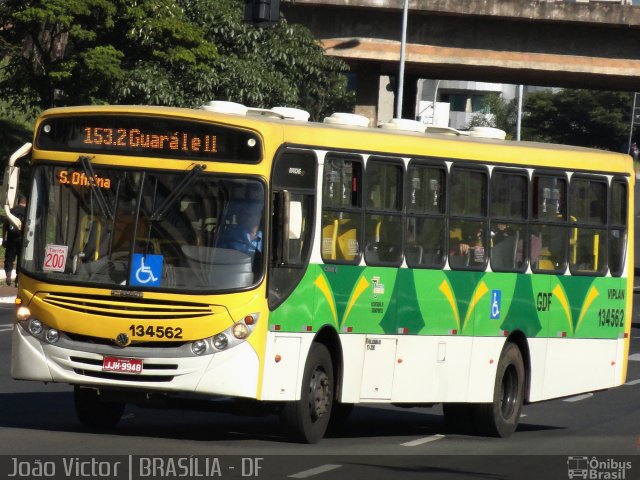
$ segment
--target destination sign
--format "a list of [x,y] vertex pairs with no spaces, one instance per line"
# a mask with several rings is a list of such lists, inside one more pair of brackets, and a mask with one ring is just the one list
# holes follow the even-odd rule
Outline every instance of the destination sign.
[[109,178],[102,177],[96,174],[93,178],[89,177],[83,172],[62,170],[58,172],[57,177],[59,183],[63,185],[67,185],[81,187],[88,187],[93,185],[103,189],[110,189],[111,185],[111,179]]
[[183,158],[227,162],[256,163],[260,161],[262,149],[260,139],[255,133],[245,130],[204,122],[162,117],[109,115],[101,114],[52,117],[44,120],[37,131],[36,147],[43,150],[68,151],[83,153],[98,153],[143,156],[181,159]]

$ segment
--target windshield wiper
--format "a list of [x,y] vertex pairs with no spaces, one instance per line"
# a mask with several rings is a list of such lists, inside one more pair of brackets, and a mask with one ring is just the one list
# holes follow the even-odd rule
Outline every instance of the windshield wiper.
[[176,201],[191,184],[196,177],[204,170],[206,169],[206,165],[202,164],[196,164],[184,177],[182,180],[173,191],[165,200],[153,213],[150,218],[151,221],[160,221],[168,211],[170,206]]
[[92,193],[95,197],[99,207],[103,216],[110,220],[114,218],[111,210],[100,188],[96,184],[95,180],[96,176],[91,163],[91,157],[87,156],[81,156],[77,159],[81,165],[86,176]]

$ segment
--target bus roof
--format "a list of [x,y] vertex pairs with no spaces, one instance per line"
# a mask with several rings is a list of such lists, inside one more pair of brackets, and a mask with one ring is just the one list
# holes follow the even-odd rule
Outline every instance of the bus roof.
[[633,162],[629,155],[588,148],[545,143],[488,139],[473,137],[447,135],[435,133],[423,133],[366,127],[347,126],[331,124],[290,120],[275,116],[261,115],[244,115],[220,113],[197,109],[150,106],[111,106],[84,106],[53,108],[42,113],[41,119],[55,115],[126,113],[134,114],[166,116],[205,121],[212,121],[256,130],[263,135],[266,149],[275,151],[281,144],[325,150],[395,156],[452,159],[542,168],[560,167],[569,170],[583,170],[631,174],[633,170]]

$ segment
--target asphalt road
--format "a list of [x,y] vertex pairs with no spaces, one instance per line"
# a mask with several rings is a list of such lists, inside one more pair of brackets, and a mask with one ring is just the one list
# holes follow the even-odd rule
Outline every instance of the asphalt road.
[[[406,409],[368,404],[357,406],[347,422],[317,445],[300,445],[287,442],[280,432],[277,416],[243,417],[219,413],[176,410],[153,410],[129,406],[118,428],[110,433],[90,433],[81,428],[73,409],[72,389],[68,386],[15,381],[9,377],[12,306],[0,304],[0,465],[0,479],[15,472],[15,478],[251,478],[309,478],[323,480],[366,478],[374,479],[401,478],[537,478],[566,478],[588,474],[585,464],[599,476],[581,478],[640,478],[640,295],[635,295],[631,353],[626,384],[616,389],[525,406],[519,428],[511,438],[501,439],[450,434],[445,430],[441,407]],[[102,473],[97,462],[104,462]]]

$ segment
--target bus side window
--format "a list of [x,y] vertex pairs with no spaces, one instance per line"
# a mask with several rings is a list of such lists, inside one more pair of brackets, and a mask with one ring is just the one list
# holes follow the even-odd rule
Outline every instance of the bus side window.
[[[488,173],[486,169],[476,167],[452,165],[450,175],[450,204],[449,265],[454,268],[482,270],[486,268],[488,257]],[[461,234],[458,240],[458,228]]]
[[367,183],[365,225],[365,262],[369,265],[392,265],[399,266],[402,261],[402,230],[403,177],[404,175],[403,166],[397,159],[387,158],[371,157],[367,165],[366,171]]
[[[527,259],[524,251],[526,247],[526,222],[528,218],[528,173],[524,170],[511,168],[507,169],[495,168],[492,173],[490,183],[491,192],[489,210],[491,219],[490,236],[490,263],[493,271],[524,271],[527,266]],[[535,258],[539,258],[540,244],[538,243]],[[541,241],[537,237],[534,241]]]
[[620,276],[623,272],[627,239],[627,184],[624,179],[614,178],[610,187],[611,198],[609,204],[609,226],[608,249],[608,263],[612,276]]
[[407,265],[411,268],[442,268],[445,258],[445,232],[446,167],[441,162],[412,159],[408,166],[407,173],[405,201],[407,216],[405,224],[405,245],[404,252]]
[[529,251],[532,269],[537,272],[546,273],[562,273],[566,270],[567,260],[568,235],[567,220],[567,178],[563,175],[540,173],[535,172],[533,176],[532,189],[532,211],[530,229],[530,247]]
[[606,273],[607,263],[606,236],[607,220],[606,216],[607,190],[607,184],[605,179],[600,177],[573,175],[569,189],[570,221],[572,225],[569,242],[569,264],[572,274],[598,275]]
[[324,262],[353,263],[359,262],[361,251],[360,243],[362,218],[360,185],[362,180],[362,165],[359,156],[328,154],[324,162],[322,210],[321,251]]

